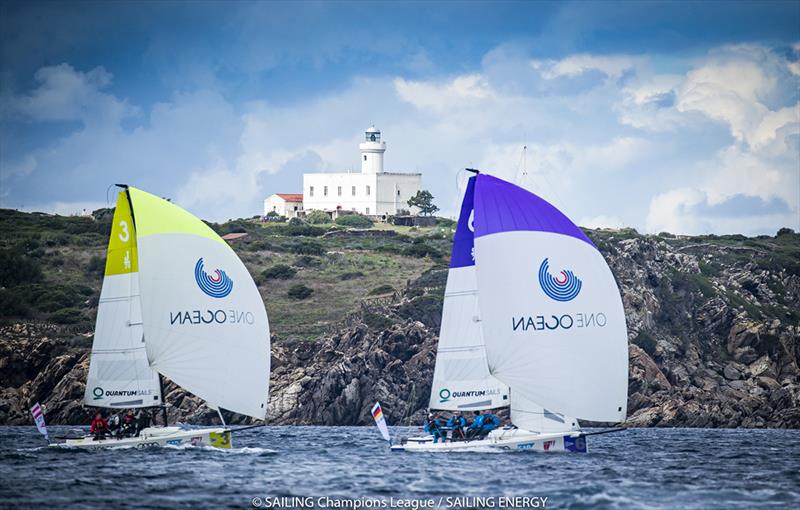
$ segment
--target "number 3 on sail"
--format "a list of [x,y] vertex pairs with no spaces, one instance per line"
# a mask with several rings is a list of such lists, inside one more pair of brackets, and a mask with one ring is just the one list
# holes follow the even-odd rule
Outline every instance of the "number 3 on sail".
[[90,448],[127,446],[204,445],[231,448],[231,430],[226,427],[187,429],[166,426],[167,414],[163,402],[161,379],[162,375],[205,401],[211,409],[222,408],[259,419],[265,419],[270,369],[270,336],[267,314],[256,285],[242,262],[224,240],[202,221],[172,203],[132,187],[125,186],[119,194],[110,237],[84,401],[85,405],[109,409],[161,408],[165,423],[162,427],[137,426],[133,435],[69,439],[58,446]]

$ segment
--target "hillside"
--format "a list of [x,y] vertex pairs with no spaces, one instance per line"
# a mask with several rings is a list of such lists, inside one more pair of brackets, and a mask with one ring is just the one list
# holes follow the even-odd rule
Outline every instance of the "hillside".
[[[435,357],[436,339],[452,233],[452,222],[442,219],[436,227],[414,228],[379,225],[367,230],[348,230],[336,225],[292,225],[241,220],[211,226],[220,233],[243,232],[249,234],[232,244],[257,281],[268,310],[273,336],[273,369],[269,416],[271,423],[368,424],[368,407],[379,398],[392,424],[416,419],[426,406]],[[785,230],[775,237],[639,235],[634,231],[586,230],[608,260],[623,293],[630,338],[629,425],[646,426],[800,427],[800,343],[800,235]],[[29,424],[27,406],[36,400],[45,405],[50,423],[84,423],[89,412],[80,405],[112,211],[98,210],[92,218],[65,217],[0,210],[0,423]],[[167,398],[173,418],[206,423],[215,416],[182,390],[169,385]]]

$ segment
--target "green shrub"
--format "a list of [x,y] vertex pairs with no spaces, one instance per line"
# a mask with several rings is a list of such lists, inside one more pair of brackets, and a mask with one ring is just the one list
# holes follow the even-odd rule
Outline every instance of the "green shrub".
[[347,215],[340,216],[336,219],[335,224],[355,228],[371,228],[374,224],[372,220],[368,217],[357,214],[353,214]]
[[86,271],[89,274],[101,275],[104,273],[105,265],[105,258],[100,256],[95,255],[90,258]]
[[632,343],[636,345],[646,352],[651,357],[655,356],[656,350],[656,342],[649,334],[642,330],[637,335],[633,340]]
[[388,294],[394,292],[395,290],[393,286],[386,284],[374,288],[370,291],[368,295],[379,295]]
[[266,269],[262,271],[261,276],[265,279],[291,279],[296,275],[297,271],[289,265],[283,264],[277,264]]
[[19,295],[19,293],[6,289],[0,289],[0,316],[5,317],[30,317],[32,311],[28,302]]
[[31,283],[41,280],[42,276],[42,272],[39,262],[21,252],[17,249],[0,250],[0,286],[6,287],[10,287],[25,283]]
[[393,324],[392,320],[381,314],[376,313],[370,310],[365,310],[362,314],[362,319],[365,325],[372,329],[377,330],[383,330],[389,328]]
[[293,243],[290,247],[290,251],[297,254],[312,255],[323,255],[325,251],[322,245],[316,241],[308,240],[301,240]]
[[290,287],[287,293],[288,297],[298,300],[303,300],[308,298],[312,295],[314,291],[310,288],[302,284],[295,284]]
[[294,217],[290,219],[289,218],[288,225],[293,226],[297,226],[304,225],[304,224],[303,220],[297,217]]
[[331,219],[329,214],[323,211],[317,210],[312,210],[305,216],[305,220],[309,223],[314,224],[326,224],[331,223]]
[[441,257],[441,252],[434,247],[427,244],[423,241],[419,239],[415,239],[413,243],[403,249],[402,254],[406,256],[421,258],[428,256],[432,258],[437,258]]
[[309,255],[301,255],[296,257],[294,261],[294,265],[300,267],[318,267],[322,265],[322,260],[316,257]]
[[56,311],[49,316],[50,320],[55,323],[60,324],[75,324],[85,320],[82,310],[72,307],[68,308],[64,308]]
[[343,281],[345,281],[360,278],[365,276],[364,272],[358,271],[349,271],[351,272],[346,272],[339,275],[339,279]]

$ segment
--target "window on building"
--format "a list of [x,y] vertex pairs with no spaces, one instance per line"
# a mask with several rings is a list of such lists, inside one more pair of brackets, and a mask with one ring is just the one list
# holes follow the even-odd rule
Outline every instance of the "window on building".
[[340,186],[338,186],[337,190],[337,194],[338,196],[342,196],[342,187]]
[[355,196],[356,194],[356,186],[352,186],[352,196]]
[[370,209],[368,206],[365,211],[365,214],[368,215],[370,214]]
[[370,187],[368,184],[366,187],[366,195],[369,196],[371,191]]
[[309,189],[309,196],[312,197],[314,196],[314,188],[312,185]]
[[324,186],[323,193],[324,196],[327,196],[328,194],[328,187],[326,186]]
[[367,162],[367,156],[365,155],[363,157],[365,162],[366,160]]
[[401,194],[400,190],[398,188],[397,190],[397,196],[399,197]]

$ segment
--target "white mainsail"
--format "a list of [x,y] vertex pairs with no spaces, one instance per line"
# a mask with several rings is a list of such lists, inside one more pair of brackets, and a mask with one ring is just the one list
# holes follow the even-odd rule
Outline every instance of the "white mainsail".
[[468,183],[455,235],[450,267],[446,284],[436,362],[429,406],[431,409],[448,410],[481,410],[509,406],[508,387],[489,373],[480,319],[473,252],[473,234],[470,222],[474,182],[472,178]]
[[139,292],[138,254],[135,231],[129,202],[125,192],[121,192],[114,215],[108,248],[104,278],[98,306],[97,318],[84,399],[85,405],[112,408],[129,408],[159,406],[162,399],[158,374],[149,367],[144,343]]
[[[475,253],[478,292],[487,357],[491,373],[511,388],[512,412],[517,420],[524,420],[525,406],[536,411],[541,406],[553,413],[595,421],[622,422],[626,417],[628,360],[626,323],[620,295],[611,271],[599,251],[580,229],[552,205],[528,191],[488,175],[478,175],[475,179],[474,205]],[[514,412],[515,402],[520,404],[519,412]]]
[[261,296],[249,272],[227,243],[202,221],[171,203],[135,188],[129,188],[139,252],[139,278],[145,346],[150,366],[183,388],[203,399],[211,408],[222,408],[261,419],[266,417],[270,368],[270,337],[268,319]]

